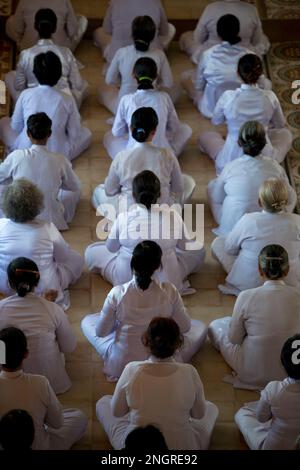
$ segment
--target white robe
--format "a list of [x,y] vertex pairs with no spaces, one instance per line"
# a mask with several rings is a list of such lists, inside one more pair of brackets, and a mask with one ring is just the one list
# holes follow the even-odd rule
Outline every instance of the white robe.
[[286,373],[281,363],[280,356],[282,347],[286,340],[300,330],[300,291],[294,287],[286,285],[283,281],[266,281],[262,286],[241,292],[236,301],[232,317],[227,317],[215,320],[209,325],[209,336],[214,346],[219,349],[225,360],[236,373],[232,380],[234,385],[239,388],[262,389],[272,380],[281,380],[286,377]]
[[114,287],[109,293],[99,314],[89,315],[84,318],[81,324],[82,330],[88,340],[95,348],[104,361],[104,367],[103,372],[110,377],[119,378],[124,368],[129,362],[145,360],[149,357],[149,352],[143,345],[141,339],[151,320],[158,315],[162,317],[171,318],[177,323],[184,338],[184,344],[176,359],[180,361],[189,362],[193,356],[200,348],[205,340],[207,329],[206,325],[201,321],[191,320],[185,308],[178,290],[171,283],[158,283],[153,280],[147,290],[140,290],[134,278],[128,283]]
[[73,444],[82,438],[86,431],[88,422],[86,416],[78,409],[63,409],[48,381],[45,377],[39,375],[27,374],[20,370],[13,372],[0,371],[0,417],[13,409],[22,409],[28,412],[32,416],[35,429],[35,436],[33,444],[33,450],[69,450]]
[[261,393],[260,401],[248,403],[238,411],[235,417],[235,421],[251,450],[295,450],[297,438],[299,436],[300,420],[300,381],[291,378],[287,378],[282,381],[271,381]]
[[245,1],[235,0],[227,0],[223,1],[215,1],[207,5],[200,18],[194,32],[190,31],[183,33],[180,39],[180,43],[181,49],[191,55],[193,62],[198,63],[202,53],[207,49],[221,42],[221,40],[217,33],[217,23],[222,15],[231,14],[237,17],[240,23],[240,31],[239,35],[241,39],[241,45],[252,50],[256,54],[261,55],[266,54],[270,46],[268,38],[263,34],[261,22],[257,10],[255,6],[250,4]]
[[142,107],[152,107],[156,112],[159,118],[159,123],[153,139],[153,144],[162,148],[171,148],[177,157],[181,153],[192,134],[192,129],[186,124],[180,122],[177,114],[171,99],[167,93],[153,89],[148,90],[138,90],[134,93],[123,96],[119,104],[112,130],[106,133],[104,137],[103,143],[109,155],[114,158],[119,151],[133,147],[136,142],[130,133],[128,134],[130,127],[132,114],[138,109]]
[[262,211],[245,214],[236,224],[231,232],[224,238],[219,237],[213,241],[212,248],[213,255],[219,260],[225,270],[228,274],[226,281],[232,291],[235,295],[240,291],[257,287],[262,285],[263,281],[259,274],[258,267],[258,256],[261,250],[266,246],[272,244],[278,244],[284,247],[288,253],[290,268],[286,281],[288,285],[299,287],[300,277],[300,215],[281,212],[279,214]]
[[104,428],[113,447],[118,450],[122,449],[127,435],[137,427],[151,424],[157,426],[164,436],[168,449],[173,450],[203,450],[208,448],[215,423],[218,416],[218,408],[212,403],[205,400],[203,386],[197,371],[192,365],[177,363],[170,358],[161,361],[151,356],[148,361],[131,363],[126,366],[118,382],[113,396],[105,396],[99,400],[96,406],[97,417]]
[[87,96],[88,83],[81,77],[76,59],[70,49],[66,47],[56,45],[51,39],[40,39],[34,47],[21,51],[16,70],[6,74],[5,81],[12,97],[15,102],[18,97],[20,92],[27,88],[38,86],[38,81],[33,73],[34,61],[35,56],[50,51],[55,53],[60,59],[62,66],[62,76],[57,85],[56,88],[74,97],[79,108],[84,98]]
[[72,4],[70,0],[51,0],[51,4],[48,0],[20,0],[14,15],[8,18],[6,25],[6,32],[9,37],[16,42],[21,49],[26,49],[33,46],[38,41],[38,34],[34,27],[35,16],[38,10],[42,9],[51,8],[55,13],[57,17],[57,29],[53,36],[54,41],[59,45],[71,48],[73,50],[77,47],[88,25],[87,19],[83,16],[76,17]]
[[261,155],[254,157],[244,154],[243,156],[227,164],[219,176],[208,184],[208,202],[215,220],[220,226],[212,231],[218,235],[227,235],[244,214],[251,212],[256,212],[261,210],[258,201],[258,197],[259,189],[263,182],[269,178],[273,178],[282,179],[287,185],[289,189],[289,205],[287,208],[288,212],[292,212],[298,199],[295,191],[291,186],[284,168],[277,162],[273,159]]
[[76,346],[76,337],[72,329],[67,316],[62,309],[58,305],[32,293],[28,293],[25,298],[20,297],[16,294],[1,301],[0,302],[0,330],[9,326],[13,326],[23,331],[26,336],[28,343],[29,356],[25,360],[23,366],[24,372],[42,375],[46,377],[49,381],[51,386],[56,394],[66,392],[72,385],[68,375],[65,369],[63,354],[72,353]]
[[0,166],[0,193],[10,181],[21,178],[25,178],[37,185],[44,195],[44,210],[40,213],[39,218],[48,222],[53,222],[59,230],[63,230],[68,229],[68,222],[71,222],[75,212],[77,204],[80,198],[80,191],[81,185],[79,179],[73,170],[71,164],[63,155],[55,153],[49,152],[45,146],[37,145],[32,145],[29,149],[21,150],[16,150],[7,156],[3,163]]
[[71,160],[80,155],[91,143],[91,131],[82,126],[80,116],[74,98],[47,85],[40,85],[36,87],[27,89],[22,92],[17,101],[11,120],[5,117],[0,120],[0,137],[7,147],[11,150],[29,148],[31,144],[27,134],[27,120],[29,116],[38,112],[45,112],[52,121],[52,134],[47,143],[47,148],[53,152],[61,153]]
[[152,240],[157,242],[162,249],[162,269],[157,275],[158,279],[163,282],[167,281],[173,283],[181,293],[190,293],[189,283],[186,278],[190,273],[199,271],[204,261],[205,251],[203,247],[188,246],[191,239],[187,233],[183,220],[176,210],[172,211],[167,207],[160,209],[154,205],[151,212],[144,207],[139,205],[128,213],[124,212],[119,214],[113,225],[106,242],[98,242],[89,246],[85,253],[86,262],[90,270],[94,272],[100,272],[102,276],[114,285],[126,283],[132,279],[130,264],[132,253],[136,245],[143,240]]
[[26,257],[35,261],[39,268],[41,278],[35,293],[42,295],[46,290],[58,290],[58,297],[56,302],[66,309],[69,307],[69,297],[67,289],[70,284],[75,282],[80,278],[83,268],[84,262],[82,256],[70,248],[53,223],[47,223],[37,219],[28,223],[16,223],[8,219],[2,218],[0,221],[0,291],[7,295],[12,295],[12,291],[8,284],[7,275],[7,267],[10,262],[17,257]]

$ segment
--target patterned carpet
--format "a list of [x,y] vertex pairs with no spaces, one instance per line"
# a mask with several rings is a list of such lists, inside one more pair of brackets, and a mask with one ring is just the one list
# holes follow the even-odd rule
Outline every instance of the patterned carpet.
[[265,5],[266,14],[267,18],[272,19],[295,19],[300,18],[300,4],[299,0],[263,0]]
[[11,15],[12,9],[12,1],[10,0],[0,0],[0,16],[7,16]]

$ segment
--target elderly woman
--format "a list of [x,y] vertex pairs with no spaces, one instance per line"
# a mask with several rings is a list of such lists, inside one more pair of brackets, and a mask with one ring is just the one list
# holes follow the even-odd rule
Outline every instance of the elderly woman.
[[39,269],[41,278],[36,293],[44,296],[49,291],[56,291],[56,302],[66,310],[69,306],[68,286],[76,281],[81,275],[83,267],[83,258],[69,247],[53,223],[49,223],[42,221],[37,218],[43,207],[43,195],[37,187],[27,180],[22,178],[15,181],[7,187],[3,194],[2,209],[6,217],[0,220],[0,290],[8,296],[13,292],[9,286],[7,278],[7,265],[15,258],[19,256],[26,257],[35,261]]

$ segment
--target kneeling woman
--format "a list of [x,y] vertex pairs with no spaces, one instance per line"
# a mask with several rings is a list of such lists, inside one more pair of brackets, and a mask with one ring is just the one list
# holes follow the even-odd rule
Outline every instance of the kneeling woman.
[[96,406],[97,417],[103,426],[114,449],[122,449],[127,435],[137,427],[151,424],[157,426],[164,435],[168,449],[172,450],[183,449],[188,450],[207,449],[218,414],[218,409],[214,404],[205,400],[203,385],[195,368],[191,365],[176,362],[174,358],[175,352],[183,345],[179,327],[172,318],[156,318],[151,321],[146,332],[143,336],[143,342],[151,355],[147,361],[132,362],[127,365],[118,382],[113,396],[105,396],[100,399]]
[[107,297],[100,314],[89,315],[84,318],[81,325],[84,334],[104,360],[104,372],[110,380],[118,379],[124,368],[129,362],[137,360],[147,360],[149,353],[142,343],[141,338],[149,323],[158,314],[163,317],[173,318],[177,323],[181,332],[184,336],[184,346],[176,359],[188,362],[201,346],[205,339],[207,328],[205,324],[200,321],[190,319],[186,311],[180,295],[175,286],[169,283],[159,283],[151,278],[161,266],[162,251],[159,245],[152,241],[144,241],[135,247],[131,261],[131,267],[133,274],[133,279],[128,283],[114,287],[110,292]]

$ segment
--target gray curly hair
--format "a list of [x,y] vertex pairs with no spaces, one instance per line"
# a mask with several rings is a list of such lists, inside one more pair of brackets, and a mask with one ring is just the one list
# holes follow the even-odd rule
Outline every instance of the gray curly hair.
[[34,220],[44,207],[44,198],[43,194],[38,187],[28,180],[24,178],[14,180],[5,190],[3,194],[2,205],[2,209],[6,217],[17,223],[25,223]]

